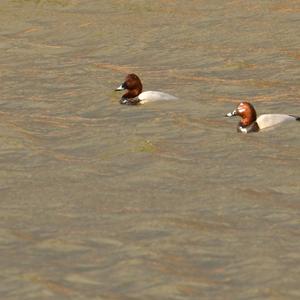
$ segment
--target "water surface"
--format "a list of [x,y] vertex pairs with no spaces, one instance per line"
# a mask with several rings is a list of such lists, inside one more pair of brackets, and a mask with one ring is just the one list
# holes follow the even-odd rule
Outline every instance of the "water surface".
[[[299,114],[300,5],[298,1],[137,1],[82,1],[74,0],[8,1],[1,1],[0,78],[0,197],[1,299],[242,299],[299,299],[300,261],[299,222],[300,194],[299,179],[300,145],[298,124],[287,124],[275,130],[251,135],[236,134],[236,120],[227,120],[222,116],[233,109],[240,100],[252,101],[260,114],[266,112]],[[137,73],[142,79],[146,90],[161,90],[178,96],[180,101],[150,104],[136,107],[119,106],[120,93],[112,92],[130,71]]]

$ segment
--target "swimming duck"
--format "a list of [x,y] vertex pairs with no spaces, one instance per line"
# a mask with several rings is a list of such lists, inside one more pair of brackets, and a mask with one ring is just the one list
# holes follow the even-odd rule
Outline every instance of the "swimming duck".
[[229,113],[225,115],[226,117],[239,116],[243,119],[238,123],[237,131],[243,133],[257,132],[263,129],[275,126],[281,123],[289,121],[300,121],[300,117],[284,114],[265,114],[261,115],[257,118],[256,112],[252,104],[248,102],[241,102],[234,111]]
[[120,100],[120,104],[134,105],[138,104],[142,104],[148,102],[163,100],[174,100],[178,99],[174,96],[170,95],[169,94],[157,91],[147,91],[143,92],[143,87],[141,81],[137,75],[135,74],[128,74],[125,79],[124,83],[123,83],[115,90],[117,91],[126,90],[124,89],[129,90],[124,94]]

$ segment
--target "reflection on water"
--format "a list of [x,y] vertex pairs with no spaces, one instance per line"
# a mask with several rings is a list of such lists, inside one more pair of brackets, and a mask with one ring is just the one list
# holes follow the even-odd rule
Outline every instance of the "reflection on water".
[[[300,7],[298,1],[275,2],[271,1],[136,1],[19,0],[2,2],[0,9],[1,17],[0,65],[1,69],[0,106],[0,176],[1,204],[0,216],[1,278],[0,294],[3,299],[268,299],[299,299],[299,274],[299,127],[288,123],[275,131],[244,136],[236,133],[236,120],[223,120],[223,115],[240,101],[246,99],[254,103],[259,112],[277,112],[299,114],[299,15]],[[113,90],[129,71],[140,75],[146,89],[165,91],[180,97],[180,101],[152,104],[136,107],[119,106],[119,96]]]

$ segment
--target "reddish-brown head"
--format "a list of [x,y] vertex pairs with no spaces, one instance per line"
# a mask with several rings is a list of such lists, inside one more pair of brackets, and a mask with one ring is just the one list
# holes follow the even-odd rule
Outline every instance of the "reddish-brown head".
[[143,87],[141,81],[137,75],[135,74],[128,74],[125,79],[125,80],[121,86],[116,89],[118,91],[126,89],[129,91],[121,97],[123,98],[132,98],[137,97],[141,92],[142,94]]
[[239,116],[243,119],[240,121],[240,125],[244,127],[249,125],[256,121],[256,112],[253,106],[253,105],[248,102],[241,102],[233,112],[227,114],[226,116],[230,117],[235,116]]

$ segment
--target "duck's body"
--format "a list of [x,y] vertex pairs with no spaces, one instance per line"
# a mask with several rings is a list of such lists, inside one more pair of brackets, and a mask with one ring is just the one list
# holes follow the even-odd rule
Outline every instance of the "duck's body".
[[119,91],[127,89],[129,91],[123,95],[120,101],[121,104],[133,105],[140,104],[144,104],[144,103],[157,101],[164,100],[174,100],[178,99],[176,97],[166,93],[157,91],[147,91],[143,92],[142,89],[143,90],[142,84],[138,76],[134,74],[129,74],[125,79],[124,83],[115,90]]
[[141,104],[154,101],[167,100],[174,100],[178,99],[176,97],[166,93],[158,91],[144,91],[146,92],[142,92],[138,97],[140,101]]
[[263,114],[258,117],[256,121],[260,129],[263,129],[275,126],[285,122],[293,121],[297,120],[297,117],[291,115],[281,114]]
[[243,119],[238,123],[237,131],[243,133],[257,132],[267,128],[271,128],[286,122],[293,121],[300,121],[300,117],[284,114],[266,114],[260,115],[257,119],[256,112],[254,108],[250,103],[246,102],[241,102],[234,111],[225,115],[228,117],[239,116]]

